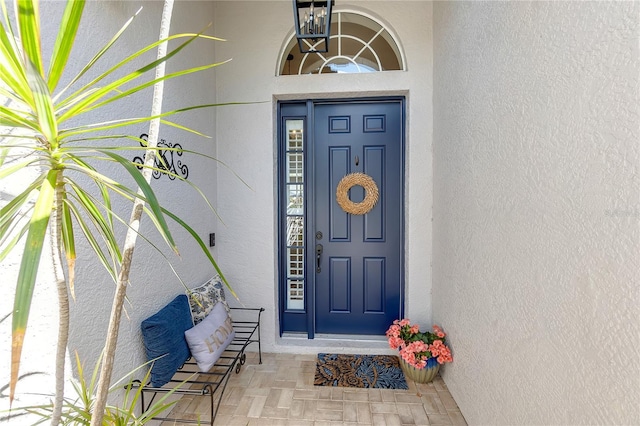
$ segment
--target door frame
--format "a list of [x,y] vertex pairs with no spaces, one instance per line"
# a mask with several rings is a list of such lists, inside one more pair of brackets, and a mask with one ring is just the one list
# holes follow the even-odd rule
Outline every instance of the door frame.
[[[401,178],[400,184],[401,192],[400,196],[402,205],[400,220],[401,235],[400,240],[401,251],[400,256],[400,318],[404,316],[406,287],[405,278],[406,261],[405,250],[406,235],[405,218],[406,132],[406,98],[402,96],[384,96],[380,97],[281,100],[277,101],[277,201],[278,261],[278,323],[280,336],[284,333],[305,333],[308,339],[315,339],[315,298],[316,288],[314,268],[315,260],[312,249],[315,245],[315,234],[308,229],[314,229],[315,223],[314,210],[306,200],[314,200],[313,185],[315,174],[313,158],[315,154],[314,127],[314,109],[316,105],[336,103],[343,104],[367,102],[377,102],[384,103],[395,102],[400,104],[401,136],[400,158]],[[290,311],[286,310],[287,292],[287,277],[286,206],[285,176],[286,172],[285,121],[292,118],[304,120],[304,147],[303,155],[304,165],[304,239],[304,311]],[[296,115],[282,115],[282,108],[288,105],[297,105]],[[297,322],[297,327],[285,327],[285,322],[292,323]],[[306,331],[301,327],[304,322]]]

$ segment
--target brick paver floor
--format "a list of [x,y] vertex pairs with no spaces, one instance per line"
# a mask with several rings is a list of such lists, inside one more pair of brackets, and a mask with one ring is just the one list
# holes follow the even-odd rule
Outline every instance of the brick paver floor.
[[[248,353],[246,363],[239,374],[234,373],[230,379],[219,409],[215,425],[269,426],[284,425],[290,426],[385,425],[466,425],[464,418],[442,379],[438,375],[432,383],[418,385],[408,379],[409,390],[368,389],[313,386],[316,355],[272,354],[263,354],[263,364],[258,364],[257,353]],[[208,408],[207,398],[189,399],[184,398],[173,408],[192,418]]]

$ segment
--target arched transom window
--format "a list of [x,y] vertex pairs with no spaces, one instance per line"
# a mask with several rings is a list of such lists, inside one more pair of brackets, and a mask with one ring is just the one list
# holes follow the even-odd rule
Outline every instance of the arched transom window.
[[324,53],[313,52],[304,54],[300,53],[295,36],[291,38],[280,60],[278,75],[318,74],[323,73],[356,73],[373,72],[405,69],[403,57],[397,44],[389,32],[383,25],[371,18],[354,12],[334,12],[332,15],[331,34],[328,52]]

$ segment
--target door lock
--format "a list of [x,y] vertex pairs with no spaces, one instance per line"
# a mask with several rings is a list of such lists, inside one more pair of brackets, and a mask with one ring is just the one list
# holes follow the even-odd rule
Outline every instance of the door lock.
[[321,244],[317,244],[316,247],[316,272],[319,273],[321,272],[321,264],[323,249],[323,245]]

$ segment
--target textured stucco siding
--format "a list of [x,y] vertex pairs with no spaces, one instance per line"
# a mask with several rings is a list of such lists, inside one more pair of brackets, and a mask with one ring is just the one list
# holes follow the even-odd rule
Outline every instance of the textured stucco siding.
[[439,2],[434,4],[434,264],[434,320],[448,330],[455,360],[443,370],[445,380],[469,424],[640,424],[640,208],[639,31],[640,3],[634,2]]

